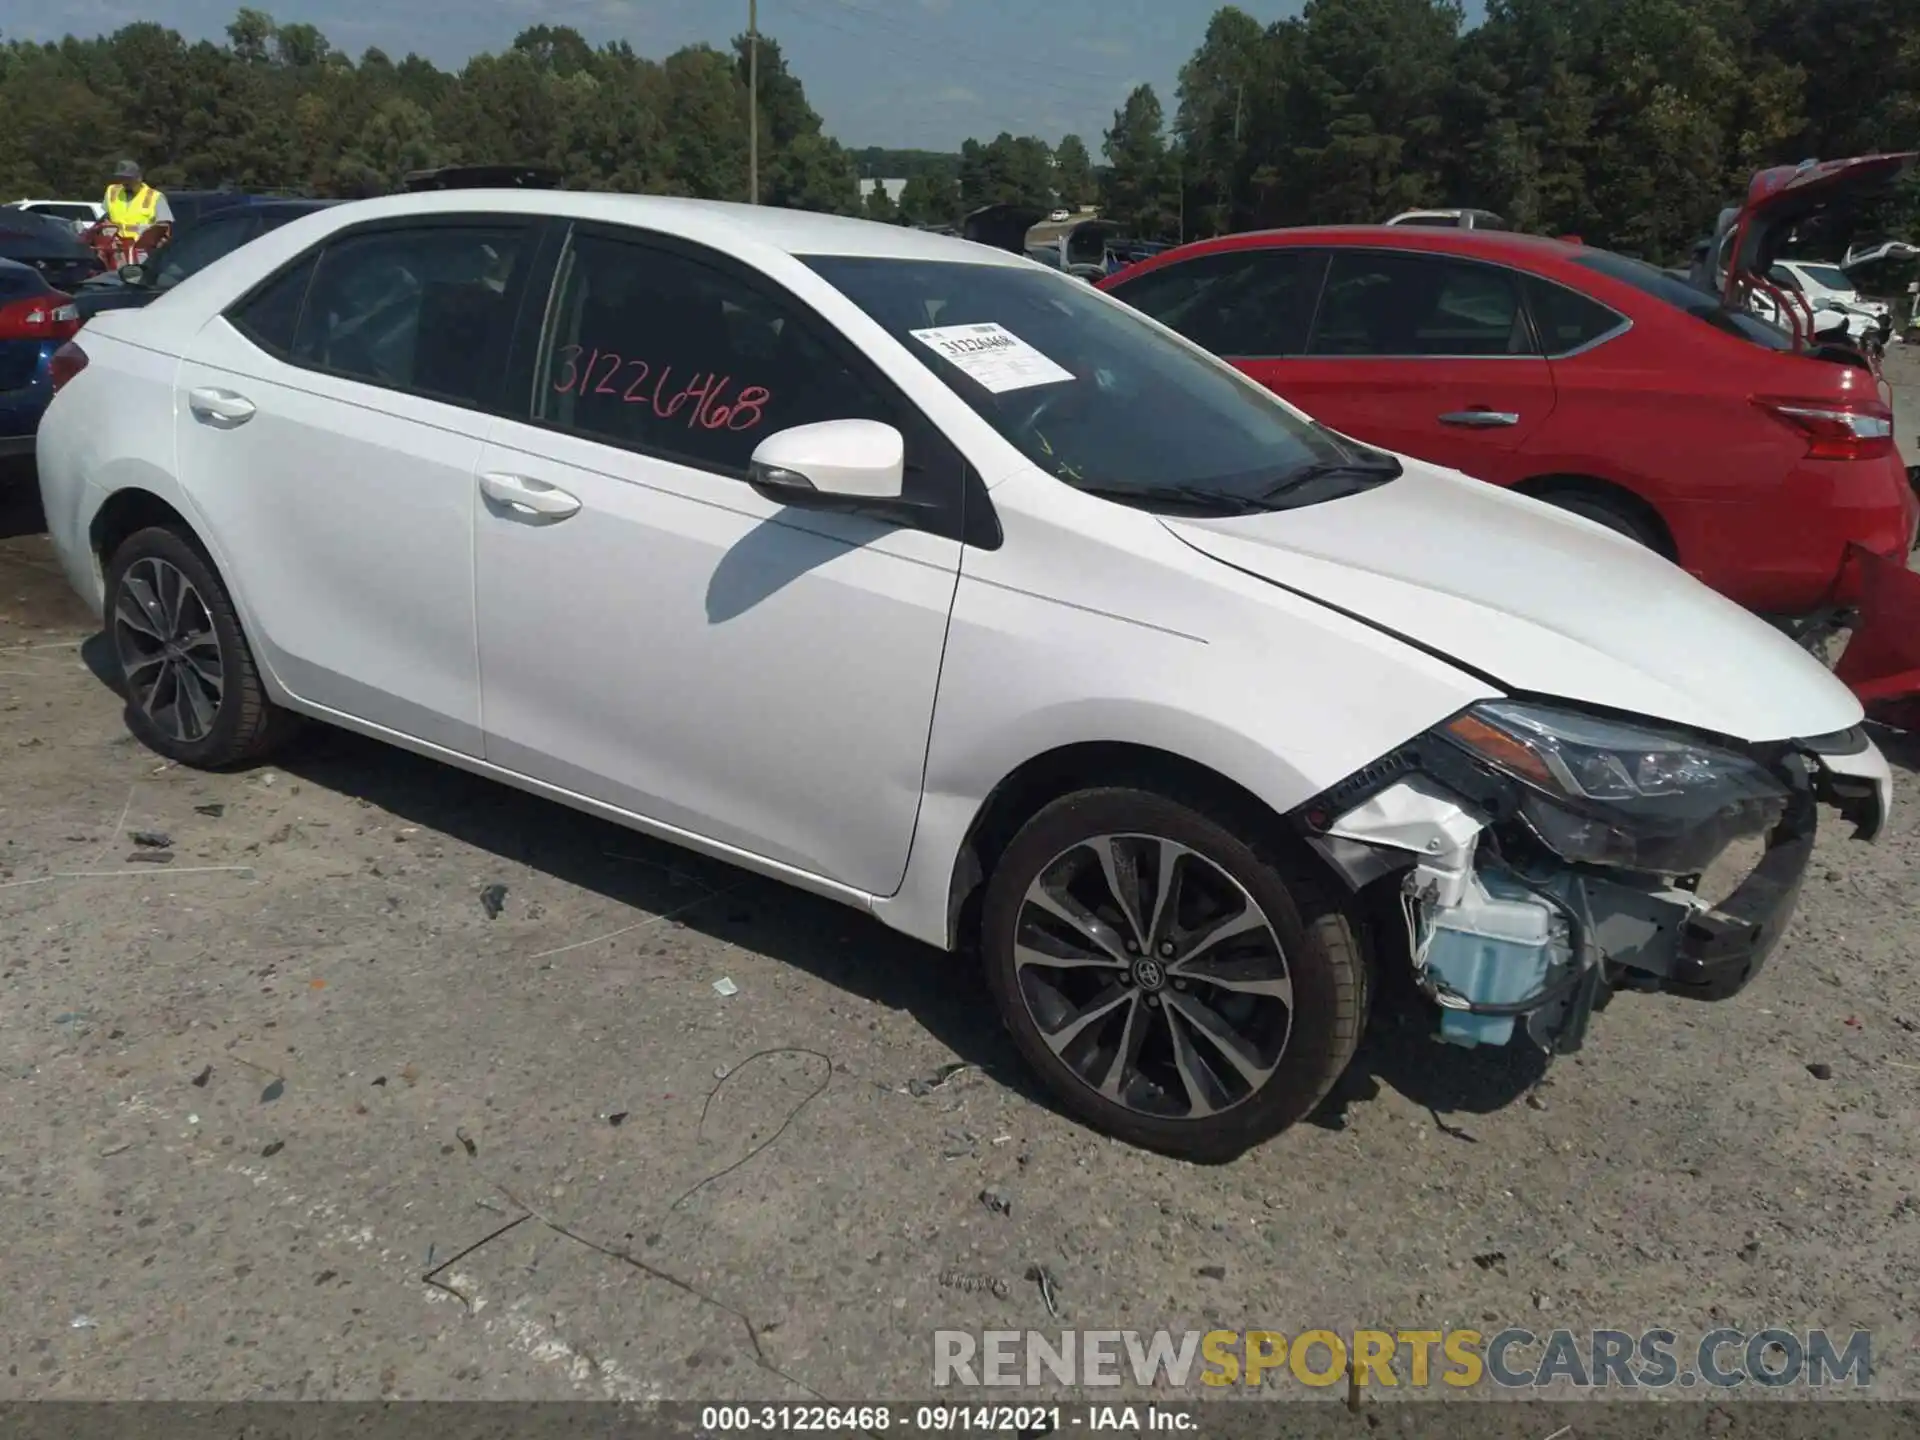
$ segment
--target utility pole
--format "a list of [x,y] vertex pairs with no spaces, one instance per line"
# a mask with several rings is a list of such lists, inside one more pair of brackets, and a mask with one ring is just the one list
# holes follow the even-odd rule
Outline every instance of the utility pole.
[[749,171],[750,203],[757,206],[759,202],[757,91],[758,67],[757,0],[749,0],[749,118],[750,126],[749,149]]

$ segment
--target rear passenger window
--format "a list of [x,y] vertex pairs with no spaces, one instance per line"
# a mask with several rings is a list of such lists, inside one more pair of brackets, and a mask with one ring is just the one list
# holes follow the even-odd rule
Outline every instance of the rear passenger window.
[[1564,356],[1594,343],[1618,331],[1628,323],[1625,318],[1609,308],[1562,285],[1534,276],[1528,276],[1525,281],[1535,326],[1544,352],[1550,357]]
[[282,360],[290,357],[302,305],[317,264],[317,257],[310,256],[290,268],[283,271],[255,290],[227,312],[226,319],[255,345]]
[[1462,358],[1518,356],[1536,354],[1520,300],[1516,274],[1503,267],[1438,255],[1353,249],[1334,252],[1309,351],[1318,356]]
[[670,457],[702,467],[743,475],[758,441],[789,426],[858,417],[907,426],[898,410],[824,344],[793,306],[682,254],[590,233],[577,233],[561,264],[557,293],[538,363],[532,419],[570,432]]
[[354,234],[326,245],[306,297],[290,358],[295,364],[381,387],[460,405],[478,406],[497,374],[513,316],[508,305],[516,266],[527,244],[525,228],[511,225],[440,224]]
[[1212,254],[1158,268],[1109,292],[1214,354],[1247,359],[1301,355],[1327,263],[1326,252],[1292,248],[1238,250]]

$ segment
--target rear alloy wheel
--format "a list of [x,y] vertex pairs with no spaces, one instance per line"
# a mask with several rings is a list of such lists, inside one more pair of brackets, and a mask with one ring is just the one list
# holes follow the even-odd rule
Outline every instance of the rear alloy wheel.
[[107,627],[119,671],[128,727],[145,746],[170,759],[199,768],[213,768],[263,756],[291,727],[292,718],[269,702],[225,587],[197,546],[171,528],[155,527],[137,532],[119,547],[109,565]]
[[1321,1099],[1352,1057],[1365,1007],[1364,965],[1345,915],[1318,899],[1317,877],[1258,853],[1205,814],[1150,792],[1117,789],[1082,792],[1048,806],[1016,836],[993,873],[983,913],[983,948],[996,1001],[1019,1048],[1068,1106],[1095,1126],[1138,1144],[1195,1159],[1226,1160],[1304,1116]]

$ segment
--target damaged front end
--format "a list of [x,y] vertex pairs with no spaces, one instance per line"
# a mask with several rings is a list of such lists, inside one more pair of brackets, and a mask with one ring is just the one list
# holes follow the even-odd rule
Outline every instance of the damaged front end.
[[[1520,1031],[1543,1050],[1567,1054],[1580,1049],[1590,1016],[1618,989],[1718,1000],[1736,994],[1757,975],[1790,920],[1815,840],[1818,802],[1835,805],[1863,840],[1878,837],[1891,801],[1890,771],[1862,730],[1769,745],[1740,746],[1552,704],[1499,700],[1474,706],[1317,797],[1293,816],[1308,842],[1356,889],[1393,887],[1415,984],[1437,1010],[1439,1038],[1462,1046],[1505,1045]],[[1701,884],[1717,863],[1748,848],[1760,852],[1732,892],[1715,901]]]

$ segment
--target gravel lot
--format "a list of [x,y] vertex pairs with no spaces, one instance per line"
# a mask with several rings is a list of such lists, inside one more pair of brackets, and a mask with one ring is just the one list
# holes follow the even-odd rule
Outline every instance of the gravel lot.
[[[1538,1074],[1525,1059],[1448,1051],[1414,1033],[1377,1033],[1325,1114],[1230,1167],[1196,1168],[1110,1144],[1056,1115],[1021,1074],[972,973],[855,915],[519,794],[338,733],[315,731],[276,767],[216,776],[168,768],[129,741],[19,475],[11,476],[0,543],[0,1177],[9,1224],[0,1242],[2,1398],[863,1398],[927,1396],[934,1327],[1619,1326],[1872,1329],[1879,1393],[1920,1392],[1920,984],[1913,961],[1920,740],[1884,735],[1908,801],[1877,848],[1825,834],[1794,929],[1759,983],[1724,1006],[1623,997],[1598,1019],[1586,1053]],[[1903,448],[1920,456],[1920,363],[1899,352]],[[1032,1266],[1051,1275],[1063,1318],[1051,1319]],[[133,831],[166,832],[162,853],[132,842]],[[525,1210],[537,1216],[463,1254]]]

